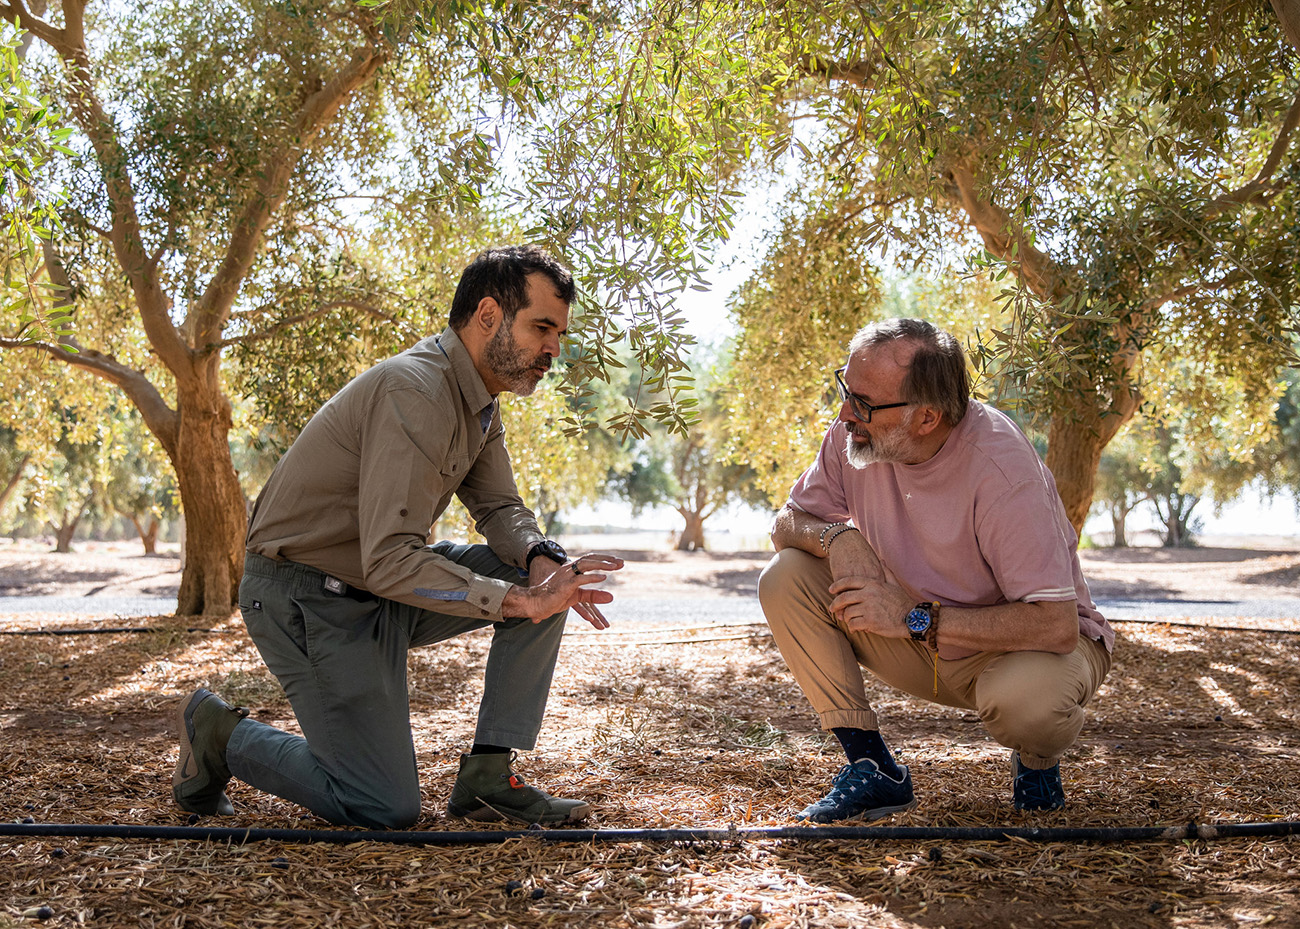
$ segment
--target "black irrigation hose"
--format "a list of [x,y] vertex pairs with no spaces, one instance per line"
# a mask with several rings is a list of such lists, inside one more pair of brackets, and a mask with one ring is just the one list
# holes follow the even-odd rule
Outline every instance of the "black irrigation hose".
[[1262,823],[1186,824],[1164,827],[866,827],[858,826],[628,829],[530,829],[522,831],[375,831],[235,828],[231,827],[0,823],[0,835],[24,838],[51,837],[105,839],[218,841],[238,844],[260,842],[349,844],[363,842],[426,846],[486,845],[527,838],[553,843],[726,842],[774,840],[798,841],[861,840],[925,841],[930,840],[983,841],[1025,840],[1037,842],[1131,842],[1209,840],[1300,835],[1300,820]]
[[1150,619],[1108,619],[1110,624],[1161,625],[1220,631],[1243,632],[1263,632],[1282,635],[1300,635],[1300,629],[1281,629],[1265,627],[1239,626],[1212,624],[1206,624],[1180,620]]
[[[0,630],[0,635],[31,636],[64,636],[106,634],[141,633],[180,631],[163,628],[145,627],[96,627],[84,629],[66,628],[25,630]],[[183,631],[189,633],[225,633],[233,630],[218,629],[202,627],[187,627]]]
[[[1281,629],[1269,627],[1238,626],[1200,623],[1180,620],[1123,618],[1108,620],[1112,625],[1123,624],[1169,626],[1216,631],[1267,633],[1281,635],[1300,635],[1300,629]],[[83,629],[67,628],[24,630],[0,630],[0,636],[63,636],[181,631],[150,627],[98,627]],[[656,629],[622,630],[617,633],[600,634],[594,633],[581,633],[569,638],[583,640],[649,634],[659,632],[678,632],[704,629],[758,626],[767,625],[760,621],[742,623],[722,623],[699,627],[671,627]],[[659,641],[636,641],[625,644],[682,644],[764,636],[771,633],[759,632],[750,635],[739,634],[714,638],[693,638]],[[239,630],[199,627],[187,627],[183,631],[190,633],[208,633],[225,634]]]

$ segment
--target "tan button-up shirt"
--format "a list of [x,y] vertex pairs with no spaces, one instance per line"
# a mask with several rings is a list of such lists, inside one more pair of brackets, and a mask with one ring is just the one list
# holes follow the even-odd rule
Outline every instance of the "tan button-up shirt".
[[514,481],[496,400],[487,390],[462,342],[450,328],[360,374],[319,410],[275,468],[254,506],[247,541],[247,550],[267,557],[305,564],[383,597],[447,614],[500,619],[502,601],[511,583],[478,575],[427,548],[431,528],[455,494],[463,501],[491,548],[505,562],[523,568],[527,551],[543,537],[533,513],[523,504]]

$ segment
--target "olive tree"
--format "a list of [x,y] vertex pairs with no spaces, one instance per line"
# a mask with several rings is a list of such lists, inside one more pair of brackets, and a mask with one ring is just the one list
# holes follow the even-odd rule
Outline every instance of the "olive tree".
[[[785,71],[772,71],[771,82],[790,115],[809,127],[796,135],[805,187],[822,192],[808,210],[807,241],[815,244],[849,220],[870,230],[858,237],[904,273],[977,273],[1004,280],[1005,321],[974,344],[976,358],[1040,415],[1049,439],[1046,455],[1071,520],[1080,528],[1091,503],[1100,452],[1151,395],[1147,365],[1181,357],[1192,378],[1239,377],[1238,402],[1263,418],[1276,400],[1278,370],[1297,363],[1291,335],[1298,325],[1293,288],[1300,259],[1294,138],[1300,115],[1293,3],[1230,2],[1210,5],[998,1],[990,4],[917,3],[875,11],[850,3],[784,5],[766,14],[767,37],[749,36],[765,48],[777,33],[788,43]],[[785,270],[790,277],[818,273],[814,261]],[[846,278],[845,304],[857,301],[858,285]],[[756,312],[756,327],[767,330],[767,317]]]
[[26,268],[46,288],[39,319],[72,320],[72,326],[39,332],[25,316],[5,316],[0,345],[7,355],[37,353],[91,375],[129,397],[173,466],[185,516],[187,557],[177,607],[181,613],[229,611],[240,575],[246,516],[229,445],[234,399],[251,398],[269,417],[298,418],[361,367],[439,327],[447,278],[503,230],[549,247],[576,266],[583,297],[572,327],[579,350],[570,369],[574,383],[602,374],[613,346],[628,343],[661,388],[655,408],[625,410],[613,427],[631,430],[647,413],[686,426],[675,396],[691,382],[679,350],[688,342],[670,305],[672,294],[699,282],[703,255],[729,229],[730,199],[720,193],[746,145],[732,119],[692,125],[712,112],[712,71],[668,69],[696,54],[726,55],[725,37],[679,29],[681,4],[307,2],[237,1],[217,6],[188,0],[36,3],[2,0],[0,14],[31,34],[31,78],[56,103],[73,129],[66,152],[42,177],[65,192],[64,233],[48,238]]

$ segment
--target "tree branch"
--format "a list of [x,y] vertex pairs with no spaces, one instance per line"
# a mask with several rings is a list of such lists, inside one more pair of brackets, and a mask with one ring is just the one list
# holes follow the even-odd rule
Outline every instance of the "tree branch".
[[973,171],[964,159],[953,159],[948,165],[947,174],[956,194],[956,199],[976,229],[989,252],[1011,265],[1021,280],[1041,299],[1056,302],[1063,294],[1065,271],[1054,259],[1031,244],[1021,227],[1013,221],[1008,213],[982,196],[977,187]]
[[351,308],[388,323],[399,329],[412,329],[405,322],[363,301],[345,300],[334,300],[321,305],[314,310],[283,319],[270,328],[222,340],[214,346],[219,349],[261,341],[271,338],[298,324],[321,316],[334,309],[343,308]]
[[1168,303],[1183,299],[1204,292],[1216,292],[1243,282],[1250,279],[1251,275],[1243,271],[1233,271],[1216,280],[1184,285],[1162,294],[1150,298],[1140,303],[1140,312],[1145,315],[1155,312]]
[[285,144],[271,154],[259,170],[260,181],[235,223],[225,255],[206,290],[191,312],[193,320],[187,320],[187,328],[193,327],[196,347],[217,345],[239,289],[252,265],[265,230],[287,195],[289,181],[303,154],[351,95],[368,80],[388,58],[388,54],[372,44],[355,50],[348,62],[324,85],[306,95],[288,130]]
[[828,81],[845,81],[865,88],[870,86],[879,69],[875,62],[862,61],[846,62],[838,62],[812,55],[804,55],[800,63],[806,74],[824,78]]
[[17,20],[22,29],[30,33],[42,42],[53,46],[56,38],[60,35],[59,31],[30,11],[21,0],[9,0],[0,4],[0,15],[7,21],[11,23]]
[[1300,89],[1298,89],[1267,158],[1255,178],[1238,189],[1211,200],[1207,206],[1205,219],[1214,219],[1232,205],[1263,201],[1276,192],[1276,188],[1269,183],[1284,159],[1292,134],[1300,123]]
[[1071,22],[1065,0],[1059,0],[1059,4],[1062,21],[1075,49],[1080,66],[1083,71],[1086,83],[1093,99],[1093,115],[1099,114],[1101,107],[1100,98],[1085,56],[1076,32]]
[[1278,18],[1284,34],[1293,47],[1300,51],[1300,0],[1271,0],[1271,4]]
[[28,349],[40,352],[63,363],[91,372],[123,390],[139,410],[146,423],[170,455],[174,453],[178,432],[178,416],[141,370],[131,368],[117,360],[113,355],[82,347],[74,336],[63,336],[57,343],[0,337],[0,349]]
[[0,490],[0,506],[3,506],[20,482],[27,465],[31,458],[31,453],[25,453],[9,477],[4,488]]
[[71,85],[68,101],[71,116],[90,141],[103,175],[112,221],[108,236],[118,263],[130,283],[146,334],[164,364],[179,375],[187,369],[188,350],[169,320],[170,303],[162,288],[155,269],[145,256],[133,185],[127,167],[128,161],[112,123],[95,94],[84,30],[84,0],[64,0],[62,5],[65,21],[64,29],[55,29],[31,16],[18,0],[8,0],[0,9],[0,13],[16,15],[24,28],[28,28],[52,49],[63,62]]

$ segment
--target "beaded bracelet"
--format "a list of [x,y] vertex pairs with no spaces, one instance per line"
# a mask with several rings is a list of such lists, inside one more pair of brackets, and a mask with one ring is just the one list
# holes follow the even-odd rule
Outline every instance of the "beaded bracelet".
[[[833,522],[824,527],[819,536],[819,544],[826,555],[829,555],[830,547],[836,537],[843,532],[848,531],[853,528],[842,522]],[[830,534],[829,539],[827,536],[828,532],[838,528],[838,530]]]
[[846,524],[842,522],[832,522],[825,525],[819,534],[819,546],[823,549],[824,553],[828,553],[826,541],[826,534],[831,530],[837,527],[845,526]]

